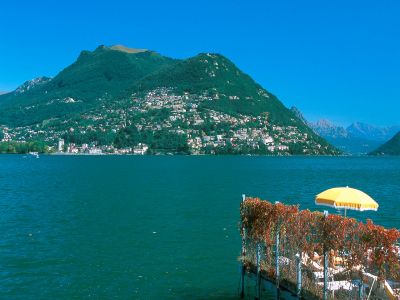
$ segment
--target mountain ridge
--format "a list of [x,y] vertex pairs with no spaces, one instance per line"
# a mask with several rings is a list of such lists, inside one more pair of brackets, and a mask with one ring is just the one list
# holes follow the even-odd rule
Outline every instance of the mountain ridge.
[[149,51],[148,49],[130,48],[123,45],[114,45],[109,47],[111,50],[115,50],[130,53],[137,53]]
[[396,132],[400,130],[400,125],[384,126],[377,126],[361,122],[354,122],[346,127],[337,124],[327,119],[321,119],[314,122],[310,122],[305,119],[301,111],[296,107],[292,107],[291,110],[306,124],[313,129],[314,132],[324,138],[333,145],[340,149],[344,152],[349,154],[364,155],[374,150],[384,142],[388,141]]
[[327,122],[321,120],[310,124],[316,133],[320,135],[337,147],[345,152],[353,154],[367,154],[376,148],[391,137],[391,132],[395,131],[400,126],[395,126],[381,127],[359,122],[355,122],[346,127],[339,126],[329,121]]
[[[212,153],[339,154],[337,150],[316,134],[275,96],[252,79],[249,75],[238,69],[232,61],[220,54],[202,53],[187,59],[173,59],[148,50],[138,51],[122,46],[114,48],[101,45],[92,51],[83,50],[75,61],[65,68],[53,78],[44,80],[21,93],[13,93],[0,96],[0,124],[7,127],[6,138],[24,140],[38,138],[54,144],[60,137],[73,144],[97,143],[105,146],[132,147],[138,144],[148,144],[153,151],[169,149],[173,152],[180,149],[190,153]],[[169,136],[177,142],[170,145],[164,136]]]

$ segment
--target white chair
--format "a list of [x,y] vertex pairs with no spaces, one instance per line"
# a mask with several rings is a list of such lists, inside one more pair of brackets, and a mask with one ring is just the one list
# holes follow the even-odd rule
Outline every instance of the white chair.
[[[357,288],[357,286],[351,282],[349,281],[329,281],[328,284],[327,289],[330,291],[334,291],[341,290],[341,289],[350,291],[354,289],[352,288]],[[323,286],[324,284],[323,282],[319,282],[318,285]]]

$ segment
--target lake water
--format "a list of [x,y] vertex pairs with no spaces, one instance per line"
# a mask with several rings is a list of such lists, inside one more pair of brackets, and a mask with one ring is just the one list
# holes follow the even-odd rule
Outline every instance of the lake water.
[[[237,299],[239,282],[238,261],[241,245],[238,227],[240,202],[242,193],[289,204],[300,204],[301,208],[324,209],[314,205],[314,194],[331,187],[348,185],[365,191],[380,203],[379,212],[349,212],[350,216],[362,219],[367,217],[384,226],[400,228],[400,158],[366,157],[284,157],[142,156],[42,156],[38,159],[14,155],[0,155],[0,299],[9,299]],[[247,290],[253,290],[254,283],[248,282]]]

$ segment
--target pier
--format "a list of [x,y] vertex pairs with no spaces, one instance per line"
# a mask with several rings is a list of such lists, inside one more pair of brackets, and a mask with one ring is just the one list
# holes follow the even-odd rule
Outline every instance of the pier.
[[309,300],[320,299],[388,299],[393,300],[400,299],[400,248],[398,244],[400,237],[400,231],[396,229],[388,229],[374,224],[369,220],[365,223],[350,218],[306,210],[299,210],[298,206],[272,202],[243,196],[240,209],[241,217],[240,229],[242,238],[240,294],[241,298],[246,298],[246,281],[250,281],[254,288],[254,299],[263,299],[263,290],[268,290],[274,294],[277,299],[305,299]]

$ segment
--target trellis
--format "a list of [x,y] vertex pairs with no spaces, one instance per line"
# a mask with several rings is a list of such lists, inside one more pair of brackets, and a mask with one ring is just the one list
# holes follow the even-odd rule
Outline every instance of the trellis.
[[[400,268],[399,249],[396,245],[400,238],[400,231],[396,229],[388,229],[374,224],[369,220],[365,223],[359,222],[354,219],[340,216],[306,210],[299,210],[298,206],[273,203],[256,198],[246,198],[244,195],[240,210],[241,214],[242,255],[241,290],[240,295],[244,298],[245,274],[253,274],[256,280],[255,299],[261,299],[261,281],[268,281],[275,284],[277,298],[282,291],[298,298],[313,299],[366,299],[377,294],[387,292],[384,287],[391,288],[388,282],[394,284],[400,281]],[[365,280],[366,273],[376,279],[372,285]],[[393,299],[397,299],[396,290],[392,289]]]

